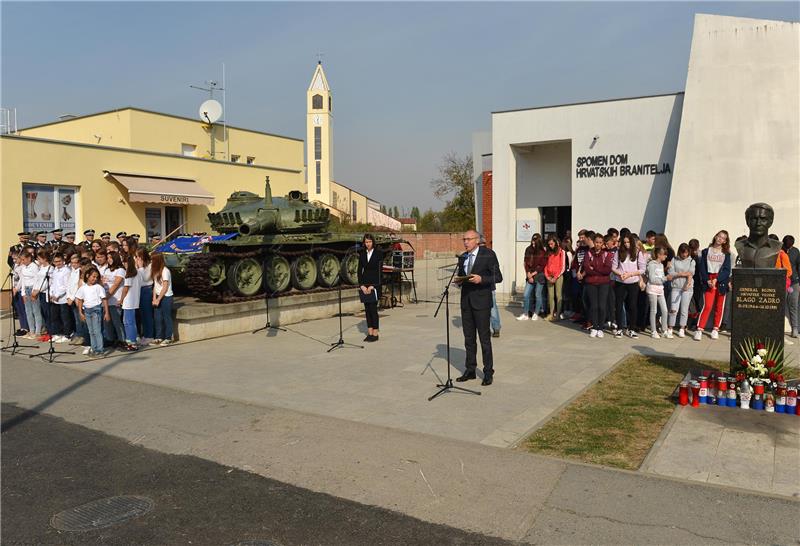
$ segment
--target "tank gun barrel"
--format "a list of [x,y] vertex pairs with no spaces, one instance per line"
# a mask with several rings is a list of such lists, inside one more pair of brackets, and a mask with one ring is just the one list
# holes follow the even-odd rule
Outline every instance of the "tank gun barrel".
[[248,221],[239,225],[238,232],[242,235],[252,235],[274,233],[277,229],[280,215],[277,210],[260,210],[257,215]]

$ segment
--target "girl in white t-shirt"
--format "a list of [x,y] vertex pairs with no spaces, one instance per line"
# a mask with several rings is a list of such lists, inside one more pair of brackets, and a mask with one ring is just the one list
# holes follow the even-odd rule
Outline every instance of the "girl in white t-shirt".
[[75,332],[71,344],[75,345],[82,344],[84,340],[82,338],[88,337],[88,333],[85,328],[85,324],[80,319],[79,311],[75,303],[75,296],[81,284],[81,270],[80,257],[77,253],[70,256],[70,272],[67,285],[67,303],[73,315],[73,320],[75,327]]
[[75,302],[79,310],[81,320],[87,324],[92,348],[87,348],[83,353],[94,356],[102,355],[103,351],[102,321],[110,322],[109,308],[104,287],[99,283],[100,273],[96,268],[90,268],[84,276],[84,284],[80,287],[75,295]]
[[145,249],[140,247],[135,250],[135,261],[139,276],[141,288],[140,287],[139,315],[141,323],[141,343],[146,345],[154,339],[154,309],[152,304],[153,296],[153,281],[151,275],[151,262],[149,252]]
[[110,321],[106,321],[104,335],[106,340],[110,342],[116,342],[120,347],[124,348],[125,333],[122,320],[121,303],[120,297],[124,282],[125,276],[125,270],[119,253],[113,252],[108,254],[108,267],[102,274],[102,281],[107,293]]
[[20,255],[20,261],[21,267],[19,271],[19,280],[17,284],[17,288],[22,295],[28,321],[30,326],[29,333],[25,337],[29,339],[35,339],[42,335],[42,331],[44,327],[44,322],[40,304],[38,299],[39,295],[39,265],[34,261],[32,252],[25,249]]
[[159,343],[162,345],[167,345],[171,343],[173,334],[172,313],[172,307],[173,293],[170,270],[165,265],[162,253],[153,253],[151,257],[151,274],[153,282],[153,291],[152,304],[154,308],[155,328],[155,338],[154,343]]
[[136,343],[138,337],[136,319],[136,312],[140,305],[140,280],[133,256],[127,255],[126,260],[125,277],[123,283],[122,293],[120,298],[123,316],[126,350],[133,351],[138,349]]

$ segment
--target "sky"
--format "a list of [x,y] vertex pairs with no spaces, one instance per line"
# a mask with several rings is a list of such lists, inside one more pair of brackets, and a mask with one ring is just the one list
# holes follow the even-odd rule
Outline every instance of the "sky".
[[334,101],[334,179],[388,206],[440,209],[445,203],[433,198],[431,184],[446,153],[470,154],[472,133],[491,129],[491,111],[676,92],[684,90],[695,13],[799,21],[800,8],[796,2],[674,2],[464,3],[292,2],[84,2],[1,2],[0,106],[16,109],[20,128],[52,121],[62,114],[84,115],[128,105],[193,118],[207,95],[188,86],[222,78],[222,62],[226,68],[227,106],[225,117],[230,125],[305,139],[306,93],[320,51]]

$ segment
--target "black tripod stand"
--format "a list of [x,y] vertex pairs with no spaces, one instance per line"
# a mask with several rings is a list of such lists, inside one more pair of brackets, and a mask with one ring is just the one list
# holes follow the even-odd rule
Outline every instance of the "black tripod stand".
[[[2,348],[2,351],[11,351],[11,355],[15,354],[19,348],[34,348],[39,346],[19,344],[17,337],[17,327],[16,323],[17,321],[16,308],[13,301],[13,297],[12,295],[11,308],[11,312],[9,316],[10,320],[10,343],[6,346]],[[10,271],[3,283],[4,288],[6,284],[11,279],[13,283],[13,271]]]
[[[65,354],[75,355],[75,351],[56,351],[54,347],[54,335],[48,331],[49,347],[47,351],[30,355],[29,358],[38,357],[46,358],[48,362],[52,363],[56,355]],[[53,266],[49,265],[48,269],[38,291],[40,297],[44,292],[42,291],[46,288],[49,292],[49,280]],[[34,304],[41,305],[38,301]]]
[[335,349],[344,347],[355,348],[362,348],[363,350],[364,346],[350,343],[346,343],[343,339],[342,315],[342,295],[341,280],[338,289],[338,303],[339,331],[339,338],[337,342],[330,344],[331,345],[327,352],[331,352]]
[[276,326],[271,325],[270,319],[269,306],[270,294],[266,292],[265,296],[266,308],[266,322],[264,326],[251,332],[254,334],[264,330],[268,332],[273,331],[287,331],[287,329],[282,327]]
[[460,387],[453,385],[450,369],[451,368],[450,359],[450,324],[449,301],[449,290],[456,273],[460,269],[460,261],[454,269],[452,274],[445,287],[434,316],[435,319],[444,301],[445,306],[446,326],[446,348],[447,370],[447,379],[445,383],[435,385],[440,389],[435,394],[428,398],[429,402],[438,396],[450,390],[454,390],[477,395],[481,395],[481,392]]

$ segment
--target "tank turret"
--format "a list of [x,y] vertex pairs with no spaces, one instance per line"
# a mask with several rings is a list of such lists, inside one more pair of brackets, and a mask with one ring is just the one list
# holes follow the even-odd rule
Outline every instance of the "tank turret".
[[212,229],[220,233],[238,233],[243,236],[250,236],[289,233],[312,233],[324,231],[328,227],[330,220],[330,213],[329,209],[310,203],[302,192],[297,190],[291,191],[284,197],[273,197],[268,175],[265,184],[265,194],[263,198],[251,192],[241,191],[232,193],[224,207],[218,212],[208,214]]

